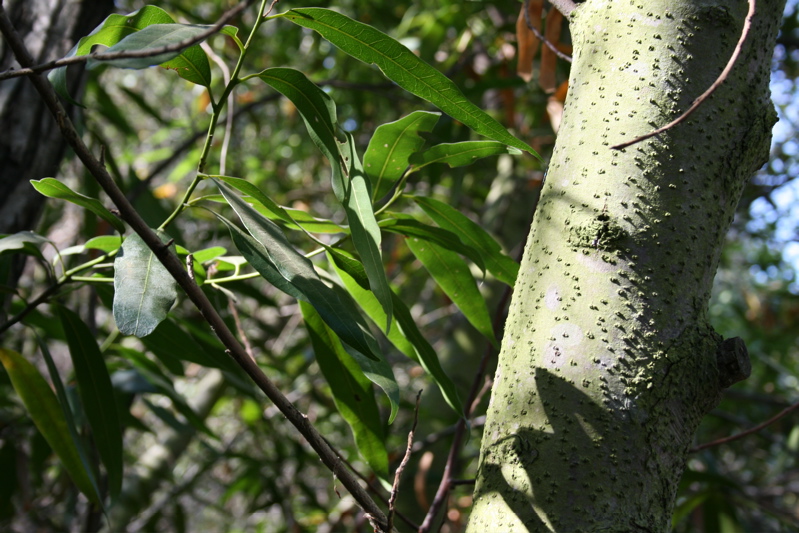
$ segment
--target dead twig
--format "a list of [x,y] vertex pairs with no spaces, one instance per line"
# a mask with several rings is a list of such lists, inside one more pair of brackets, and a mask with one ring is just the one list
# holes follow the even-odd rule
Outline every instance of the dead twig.
[[410,458],[412,451],[414,434],[417,424],[420,399],[422,390],[419,390],[417,394],[413,425],[408,435],[407,445],[405,454],[395,473],[394,480],[388,503],[389,508],[387,517],[388,523],[388,531],[391,531],[393,527],[393,520],[395,512],[395,505],[399,490],[399,486],[402,474]]
[[797,402],[782,411],[773,417],[762,423],[754,427],[737,434],[706,443],[693,448],[689,451],[695,453],[705,449],[738,440],[752,434],[756,433],[791,413],[793,411],[799,408],[799,402]]

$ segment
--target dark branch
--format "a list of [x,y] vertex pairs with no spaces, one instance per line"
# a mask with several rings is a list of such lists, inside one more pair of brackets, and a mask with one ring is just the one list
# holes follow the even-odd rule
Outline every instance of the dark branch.
[[[82,140],[57,97],[51,84],[37,73],[28,77],[52,114],[63,136],[78,157],[117,207],[123,220],[140,236],[181,287],[225,346],[230,355],[309,443],[329,469],[336,472],[342,483],[377,525],[384,529],[387,523],[386,516],[349,471],[338,468],[338,454],[333,450],[310,422],[282,393],[243,349],[200,287],[192,281],[178,257],[162,244],[160,239],[141,217],[116,184],[106,169],[92,154]],[[13,26],[0,1],[0,30],[22,67],[31,66],[34,62],[22,39]]]
[[106,52],[94,53],[55,60],[42,64],[19,69],[13,69],[0,73],[0,81],[21,76],[29,76],[57,68],[86,62],[92,59],[99,61],[108,61],[121,59],[154,57],[166,53],[175,52],[189,47],[202,41],[221,30],[225,25],[243,10],[252,4],[256,0],[245,0],[223,14],[218,22],[205,31],[191,38],[167,46],[145,50],[117,52],[110,53]]
[[693,453],[712,447],[738,440],[752,434],[756,433],[791,413],[793,411],[799,408],[799,402],[797,402],[782,411],[773,417],[762,423],[754,427],[740,433],[703,444],[689,450]]

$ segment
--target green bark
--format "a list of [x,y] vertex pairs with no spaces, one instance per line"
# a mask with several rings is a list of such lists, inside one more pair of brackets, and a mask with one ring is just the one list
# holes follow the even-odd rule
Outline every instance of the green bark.
[[747,12],[747,1],[586,0],[572,12],[570,26],[574,43],[574,58],[565,113],[512,300],[483,439],[470,532],[499,531],[668,531],[676,490],[695,429],[703,416],[715,405],[723,388],[748,375],[748,358],[738,338],[723,341],[707,322],[706,309],[721,247],[745,183],[768,158],[771,127],[777,118],[769,98],[770,60],[784,1],[760,0],[751,32],[731,76],[688,121],[663,134],[618,152],[609,148],[671,121],[714,81],[733,52]]

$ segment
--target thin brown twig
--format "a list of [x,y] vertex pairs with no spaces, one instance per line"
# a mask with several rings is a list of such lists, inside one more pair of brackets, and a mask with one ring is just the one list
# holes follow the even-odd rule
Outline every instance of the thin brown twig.
[[525,0],[523,11],[527,27],[533,32],[538,39],[542,42],[560,58],[570,63],[572,62],[572,57],[558,50],[557,46],[548,40],[532,23],[529,12],[529,0]]
[[221,30],[226,24],[242,11],[251,5],[256,0],[245,0],[223,14],[217,23],[196,36],[162,47],[143,50],[136,50],[117,52],[98,52],[50,61],[42,64],[18,69],[10,69],[0,73],[0,81],[22,76],[32,76],[49,70],[74,64],[84,63],[90,60],[103,61],[109,61],[123,59],[152,57],[166,53],[179,51],[202,41]]
[[715,440],[695,447],[690,450],[691,453],[695,453],[708,448],[727,443],[740,439],[757,432],[774,423],[799,408],[799,402],[797,402],[788,407],[773,417],[758,425],[735,435]]
[[388,502],[389,511],[387,516],[388,524],[388,531],[393,530],[393,520],[395,512],[395,505],[399,490],[399,486],[402,474],[410,458],[413,445],[414,434],[417,426],[419,406],[422,390],[418,390],[414,415],[414,419],[411,430],[408,435],[406,451],[402,460],[395,473],[394,479]]
[[[84,143],[58,98],[51,84],[39,75],[34,73],[29,79],[52,114],[64,138],[78,157],[119,210],[122,219],[138,234],[180,286],[224,345],[231,357],[238,364],[302,435],[316,452],[324,464],[333,472],[337,467],[339,454],[329,446],[307,417],[291,403],[244,350],[200,287],[192,282],[181,261],[172,251],[165,247],[157,235],[142,218],[118,187],[105,167],[101,165]],[[358,503],[378,526],[384,529],[387,523],[385,514],[348,470],[342,470],[339,474],[339,479]],[[34,62],[24,42],[12,24],[0,0],[0,31],[22,67],[32,66]]]
[[700,105],[706,101],[727,78],[742,50],[743,45],[749,33],[755,13],[756,0],[748,0],[748,12],[739,39],[733,52],[725,67],[721,73],[711,86],[695,100],[687,110],[674,120],[663,126],[647,134],[635,138],[629,141],[612,146],[611,149],[618,150],[623,149],[660,134],[674,127],[687,119]]

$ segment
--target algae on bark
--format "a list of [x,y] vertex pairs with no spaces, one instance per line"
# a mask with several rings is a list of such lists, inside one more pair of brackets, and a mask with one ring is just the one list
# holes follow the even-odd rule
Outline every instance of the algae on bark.
[[696,426],[717,401],[722,388],[746,375],[747,360],[737,342],[723,341],[707,322],[706,309],[723,241],[746,181],[768,158],[771,125],[777,120],[769,96],[770,58],[783,9],[781,0],[760,0],[752,29],[730,78],[686,122],[661,135],[616,152],[609,147],[645,133],[675,118],[717,78],[734,49],[747,11],[747,1],[586,0],[569,17],[575,51],[565,112],[514,292],[484,433],[474,504],[467,531],[668,531],[676,490]]

